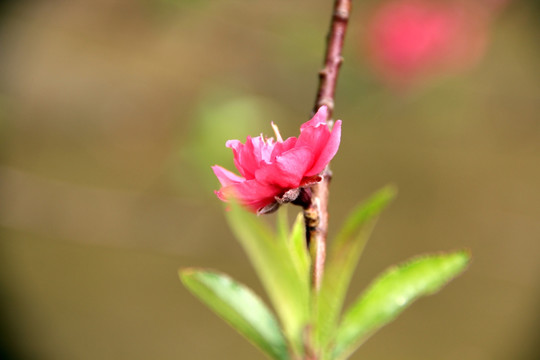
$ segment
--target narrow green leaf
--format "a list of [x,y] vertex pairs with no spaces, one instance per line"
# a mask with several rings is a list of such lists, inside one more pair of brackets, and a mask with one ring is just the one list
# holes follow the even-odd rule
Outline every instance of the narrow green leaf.
[[274,235],[261,219],[245,211],[240,205],[230,202],[231,209],[226,213],[230,226],[243,247],[257,272],[283,325],[286,336],[290,341],[295,352],[302,354],[303,332],[309,317],[309,296],[310,292],[308,282],[299,275],[287,243],[281,240],[279,236]]
[[289,231],[289,222],[288,218],[287,207],[285,207],[280,209],[277,214],[277,235],[281,242],[285,243],[291,256],[292,261],[301,279],[306,282],[305,286],[310,287],[310,263],[311,259],[307,248],[305,236],[305,228],[303,214],[300,212],[296,218],[292,228]]
[[345,359],[353,352],[372,334],[387,323],[391,321],[416,299],[421,296],[433,294],[465,269],[470,259],[469,251],[459,251],[452,253],[419,257],[401,265],[389,269],[380,276],[360,297],[345,314],[337,332],[332,359]]
[[289,233],[289,227],[288,210],[287,212],[288,207],[281,207],[277,212],[276,216],[277,222],[277,235],[279,236],[280,240],[281,241],[286,242],[288,241]]
[[301,278],[306,282],[306,285],[309,289],[310,283],[310,270],[311,258],[307,247],[305,233],[305,226],[303,214],[299,213],[294,223],[289,236],[288,237],[288,245],[296,268]]
[[288,360],[289,356],[286,342],[282,334],[277,321],[272,313],[262,301],[248,288],[238,283],[226,275],[206,270],[185,269],[180,271],[180,277],[185,286],[196,296],[213,310],[236,330],[273,359],[280,360]]
[[314,314],[316,322],[314,336],[315,346],[320,349],[325,347],[335,330],[351,278],[359,260],[361,254],[378,216],[381,212],[395,196],[396,192],[395,188],[387,186],[376,193],[369,199],[358,206],[347,219],[342,229],[332,243],[327,258],[325,271],[321,287],[314,308]]

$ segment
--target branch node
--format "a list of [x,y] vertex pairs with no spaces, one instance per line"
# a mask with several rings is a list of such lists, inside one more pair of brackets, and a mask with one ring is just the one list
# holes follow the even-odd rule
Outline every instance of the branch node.
[[350,13],[349,9],[339,8],[337,9],[336,9],[333,15],[334,19],[338,21],[347,22],[349,18],[349,13]]

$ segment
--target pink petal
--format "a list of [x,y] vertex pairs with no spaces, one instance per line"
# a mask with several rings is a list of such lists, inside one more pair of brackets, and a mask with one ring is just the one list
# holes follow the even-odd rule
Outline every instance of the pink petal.
[[260,161],[254,149],[253,139],[248,136],[246,140],[246,145],[242,144],[239,140],[230,140],[226,142],[226,146],[233,150],[234,160],[235,165],[239,172],[243,176],[247,179],[254,179],[254,173],[257,168]]
[[311,150],[306,147],[296,147],[276,157],[275,162],[268,164],[263,163],[255,175],[257,180],[263,183],[271,184],[279,187],[283,190],[287,190],[299,187],[305,172],[309,168],[313,162],[313,156]]
[[325,168],[335,155],[337,152],[340,144],[341,134],[341,120],[337,120],[334,125],[332,130],[323,149],[319,154],[311,168],[306,172],[305,176],[311,176],[319,174]]
[[229,199],[232,197],[236,198],[242,205],[246,206],[255,212],[261,208],[275,201],[274,197],[280,194],[280,189],[272,185],[262,183],[256,180],[247,180],[240,183],[236,183],[226,187],[223,187],[220,191],[216,193],[220,199],[225,200]]
[[301,132],[300,136],[299,136],[295,146],[298,147],[307,147],[311,150],[313,157],[313,162],[307,166],[307,170],[311,170],[317,161],[320,155],[324,149],[330,137],[330,132],[327,125],[326,124],[315,127],[312,126],[304,127]]
[[225,145],[226,145],[226,147],[233,149],[233,153],[235,151],[238,151],[238,149],[244,146],[239,140],[228,140]]
[[211,167],[220,182],[222,186],[227,186],[232,184],[242,182],[246,180],[244,178],[239,176],[220,166],[216,165]]
[[271,160],[272,153],[276,143],[274,143],[272,138],[269,139],[265,141],[261,134],[257,139],[260,140],[256,143],[254,143],[255,150],[259,160],[259,162],[263,161],[268,162],[272,161]]
[[291,149],[296,145],[296,141],[297,141],[296,137],[290,137],[283,142],[279,142],[275,144],[273,151],[271,155],[271,161],[273,162],[277,156],[278,156],[285,152],[290,150]]
[[320,107],[316,113],[312,118],[312,119],[301,125],[301,131],[308,127],[318,127],[318,126],[326,124],[327,119],[328,115],[328,111],[327,106],[324,105]]

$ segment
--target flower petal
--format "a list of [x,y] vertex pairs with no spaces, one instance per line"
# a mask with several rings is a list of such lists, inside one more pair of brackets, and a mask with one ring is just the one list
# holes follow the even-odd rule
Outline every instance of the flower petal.
[[243,205],[247,207],[254,212],[275,201],[275,197],[281,192],[280,188],[269,184],[265,184],[255,180],[247,180],[242,182],[232,184],[221,189],[216,193],[220,199],[225,200],[230,199],[231,197],[235,198]]
[[301,125],[301,131],[308,127],[317,127],[320,125],[325,125],[327,120],[328,114],[328,110],[326,105],[324,105],[320,107],[316,113],[312,118],[312,119]]
[[276,157],[281,155],[283,153],[290,150],[291,149],[296,145],[296,141],[297,141],[296,137],[290,137],[283,142],[277,142],[275,145],[270,158],[272,162],[273,161],[274,161]]
[[265,139],[262,135],[257,138],[254,140],[259,140],[256,144],[254,141],[254,145],[255,149],[258,153],[258,157],[260,161],[271,162],[272,153],[276,143],[274,142],[273,138]]
[[212,169],[215,175],[216,175],[222,186],[227,186],[236,183],[245,181],[245,179],[218,165],[214,165],[216,166],[212,166]]
[[274,163],[262,163],[259,170],[255,174],[256,179],[261,182],[274,185],[280,187],[285,191],[291,189],[299,187],[305,172],[310,167],[313,162],[313,156],[311,150],[307,147],[296,147],[276,157]]
[[246,140],[246,145],[242,144],[239,140],[230,140],[226,142],[226,146],[233,150],[234,162],[236,167],[242,176],[243,176],[247,179],[252,179],[254,176],[254,171],[258,166],[259,160],[256,156],[254,150],[252,139],[248,136]]
[[329,136],[324,147],[321,151],[317,156],[314,163],[310,169],[306,172],[305,176],[311,176],[319,174],[325,168],[335,155],[337,152],[340,144],[341,136],[341,120],[337,120],[334,125],[332,131]]
[[[330,131],[327,126],[326,122],[322,123],[319,123],[315,126],[303,126],[303,127],[296,143],[296,147],[307,147],[311,150],[313,157],[313,162],[306,169],[311,170],[317,161],[320,155],[323,151],[329,139],[330,135]],[[314,120],[312,119],[310,122]],[[311,124],[315,124],[314,122]]]

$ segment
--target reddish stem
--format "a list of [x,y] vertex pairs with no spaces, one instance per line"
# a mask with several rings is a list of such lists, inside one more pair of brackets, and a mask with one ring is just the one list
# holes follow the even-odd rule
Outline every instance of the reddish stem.
[[324,67],[319,73],[319,86],[314,109],[315,113],[321,106],[326,105],[328,108],[328,117],[331,118],[334,108],[334,101],[336,85],[340,67],[343,61],[342,52],[346,32],[352,4],[352,0],[335,0],[334,5],[330,28],[327,39],[327,46]]
[[[328,108],[328,120],[331,119],[334,108],[334,100],[336,85],[340,67],[343,61],[342,54],[343,45],[352,3],[352,0],[335,0],[328,36],[324,67],[319,73],[319,86],[314,111],[325,104]],[[329,185],[331,178],[331,173],[328,168],[322,173],[323,181],[312,186],[311,202],[304,210],[304,215],[306,226],[306,240],[311,252],[312,262],[312,283],[315,290],[319,289],[323,274],[326,251],[326,243],[328,224],[328,203]]]

